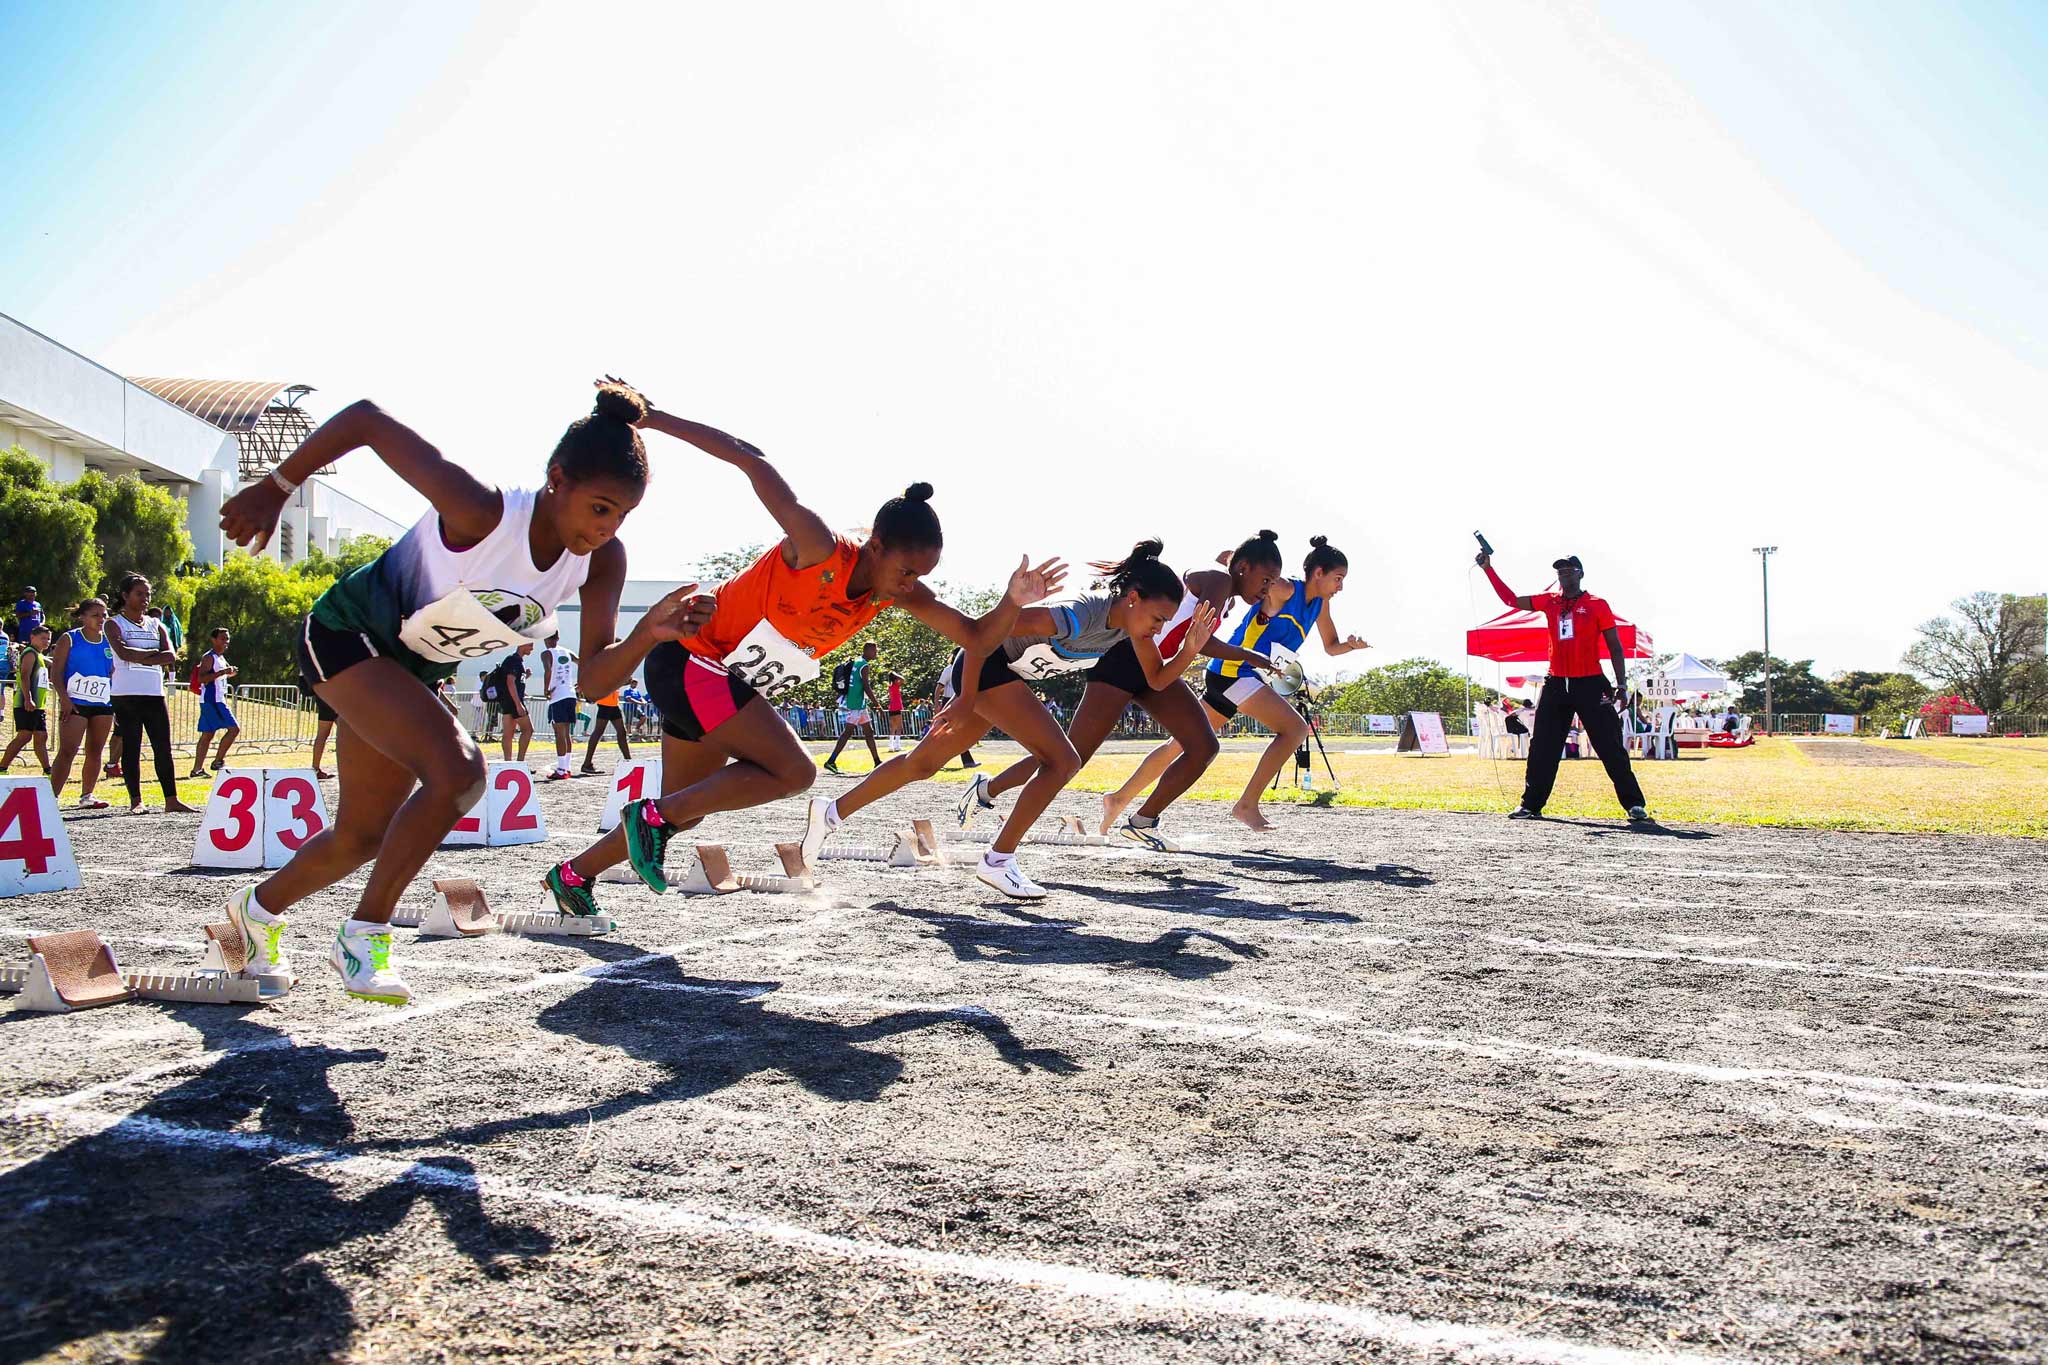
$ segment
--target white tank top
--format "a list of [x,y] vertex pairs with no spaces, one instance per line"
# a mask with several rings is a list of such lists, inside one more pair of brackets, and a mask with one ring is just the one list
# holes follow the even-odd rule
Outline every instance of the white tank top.
[[484,540],[465,550],[453,550],[444,543],[438,514],[431,510],[378,561],[400,606],[400,641],[425,657],[448,663],[502,653],[507,640],[490,636],[487,617],[521,639],[538,641],[555,632],[555,610],[577,593],[587,577],[590,556],[563,551],[546,569],[532,563],[529,536],[536,495],[532,490],[502,490],[502,513],[498,524]]
[[1184,588],[1182,600],[1174,614],[1155,637],[1162,658],[1170,658],[1178,652],[1186,634],[1186,628],[1202,599]]
[[[164,696],[163,669],[159,666],[139,666],[127,662],[115,654],[112,667],[111,696]],[[107,630],[129,649],[139,651],[154,651],[168,647],[160,620],[145,616],[140,624],[133,623],[118,612],[107,617]]]
[[574,699],[575,695],[576,667],[566,651],[558,647],[551,654],[551,676],[548,683],[548,694],[550,703]]

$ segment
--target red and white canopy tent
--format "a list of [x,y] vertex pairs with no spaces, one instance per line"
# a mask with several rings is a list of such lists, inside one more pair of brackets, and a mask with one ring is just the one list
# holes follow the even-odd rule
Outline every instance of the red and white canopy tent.
[[[1541,612],[1511,609],[1467,632],[1468,655],[1500,663],[1548,663],[1550,645],[1548,621]],[[1626,659],[1645,659],[1654,657],[1654,644],[1648,632],[1617,616],[1616,623]],[[1604,662],[1606,653],[1603,641],[1601,653]]]

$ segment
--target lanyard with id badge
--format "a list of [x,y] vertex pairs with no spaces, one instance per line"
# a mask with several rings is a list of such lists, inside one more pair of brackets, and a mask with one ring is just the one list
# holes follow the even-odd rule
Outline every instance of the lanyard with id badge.
[[764,618],[739,643],[723,661],[727,671],[759,695],[772,703],[796,688],[817,678],[822,670],[819,662],[781,634]]
[[457,664],[513,648],[555,632],[555,618],[551,615],[531,629],[538,633],[530,636],[503,622],[481,604],[470,590],[462,587],[417,610],[400,623],[399,642],[420,657],[436,663]]

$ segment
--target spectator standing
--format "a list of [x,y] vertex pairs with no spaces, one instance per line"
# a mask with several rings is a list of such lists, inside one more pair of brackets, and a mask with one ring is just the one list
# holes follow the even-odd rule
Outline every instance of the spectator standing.
[[540,678],[548,703],[547,712],[557,751],[557,762],[547,781],[571,780],[570,759],[574,744],[574,730],[578,707],[575,689],[576,663],[574,656],[560,646],[558,635],[549,635],[540,658]]
[[108,639],[115,653],[112,693],[116,727],[127,762],[123,773],[130,799],[130,814],[143,814],[140,774],[141,741],[146,734],[153,753],[156,775],[167,812],[198,813],[179,798],[164,685],[165,670],[178,664],[163,621],[146,614],[152,587],[144,576],[132,572],[122,577],[117,590],[122,609],[108,621]]
[[518,761],[525,762],[534,731],[526,703],[526,678],[528,671],[524,658],[533,651],[534,645],[528,641],[501,660],[492,674],[498,692],[497,703],[502,722],[500,736],[503,760],[513,761],[514,735],[518,737]]
[[[596,717],[591,727],[581,771],[583,775],[595,775],[599,772],[594,763],[594,755],[608,726],[614,731],[616,742],[624,760],[630,761],[632,757],[622,705],[622,693],[626,689],[622,688],[595,699]],[[614,644],[623,643],[615,639]]]
[[881,761],[877,744],[870,691],[871,683],[880,680],[879,670],[873,671],[879,650],[872,641],[863,646],[861,657],[851,662],[846,691],[844,722],[834,748],[823,765],[825,771],[837,774],[836,761],[850,738],[858,736],[864,739],[870,750],[873,765],[879,769]]
[[200,698],[200,709],[194,767],[187,777],[197,779],[207,776],[206,755],[217,733],[220,737],[211,770],[217,772],[224,766],[230,748],[239,735],[239,725],[227,701],[227,680],[239,672],[227,661],[226,654],[231,642],[230,632],[225,627],[217,627],[209,634],[210,646],[193,672]]
[[0,771],[8,770],[23,747],[32,742],[38,762],[47,777],[52,768],[47,746],[46,693],[49,674],[47,663],[50,635],[47,627],[39,622],[29,630],[16,658],[19,685],[13,715],[16,732],[0,761]]
[[102,753],[114,725],[110,691],[115,658],[106,631],[108,606],[98,598],[87,598],[73,612],[75,627],[56,642],[52,654],[52,673],[57,685],[60,712],[59,751],[50,776],[54,794],[60,799],[75,755],[83,743],[85,754],[78,808],[82,810],[107,810],[109,803],[93,795],[100,775]]
[[309,688],[302,688],[302,696],[309,696],[313,701],[317,717],[316,732],[312,757],[312,765],[319,779],[332,779],[334,774],[323,769],[321,763],[338,717],[331,707]]
[[22,597],[17,600],[14,611],[16,625],[14,633],[17,640],[26,642],[35,628],[45,624],[44,611],[39,601],[37,587],[30,585],[24,589]]
[[889,749],[893,752],[900,752],[903,731],[904,705],[902,686],[902,674],[892,671],[887,674],[887,705],[890,729],[890,740]]

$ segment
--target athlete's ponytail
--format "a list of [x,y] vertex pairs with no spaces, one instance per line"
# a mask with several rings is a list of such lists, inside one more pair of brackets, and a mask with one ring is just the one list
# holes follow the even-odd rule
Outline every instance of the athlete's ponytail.
[[1135,591],[1143,599],[1169,598],[1178,602],[1183,592],[1183,585],[1178,574],[1160,560],[1164,542],[1154,538],[1137,543],[1128,556],[1118,562],[1091,562],[1090,567],[1106,577],[1105,587],[1112,593],[1119,596],[1128,591]]
[[573,484],[597,478],[609,478],[639,491],[646,487],[649,471],[644,443],[636,425],[645,418],[651,405],[635,388],[612,380],[598,386],[592,413],[569,424],[549,459],[550,467],[559,468],[566,482]]
[[930,504],[934,489],[928,482],[915,482],[905,489],[902,495],[887,500],[876,513],[872,523],[872,535],[891,549],[939,551],[944,547],[940,520]]
[[1243,542],[1230,556],[1229,566],[1233,571],[1241,565],[1269,567],[1278,570],[1284,566],[1279,548],[1277,533],[1271,530],[1261,530],[1257,535]]
[[1303,562],[1303,578],[1308,578],[1319,572],[1327,572],[1348,568],[1348,559],[1342,551],[1330,545],[1327,537],[1315,536],[1310,539],[1311,549]]

